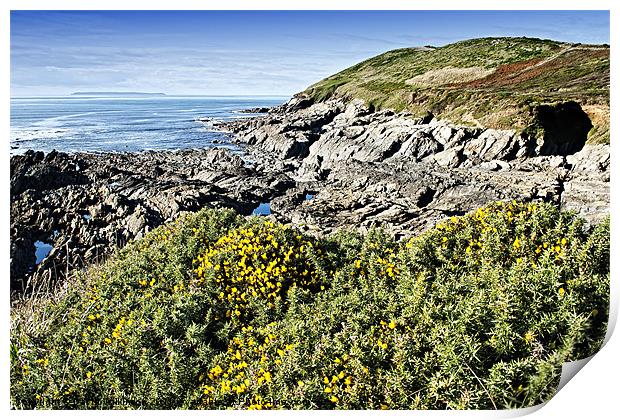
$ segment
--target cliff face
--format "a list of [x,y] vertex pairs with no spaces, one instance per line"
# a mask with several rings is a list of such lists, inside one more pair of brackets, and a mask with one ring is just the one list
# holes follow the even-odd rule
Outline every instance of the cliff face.
[[431,111],[437,118],[449,120],[457,124],[490,128],[535,131],[544,128],[544,117],[541,121],[541,106],[572,102],[579,104],[592,122],[593,127],[588,134],[590,143],[609,143],[609,46],[573,44],[527,38],[485,38],[459,42],[438,48],[408,48],[390,51],[360,63],[314,84],[302,93],[316,101],[337,98],[351,99],[358,98],[374,109],[406,110],[417,116],[422,116]]

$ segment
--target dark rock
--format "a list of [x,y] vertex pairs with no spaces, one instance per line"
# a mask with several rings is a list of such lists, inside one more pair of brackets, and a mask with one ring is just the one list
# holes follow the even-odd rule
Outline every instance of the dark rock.
[[[11,157],[11,291],[20,291],[26,283],[32,285],[59,281],[74,269],[83,267],[92,262],[95,256],[99,259],[132,240],[142,237],[148,230],[176,217],[183,212],[196,211],[205,206],[232,208],[243,214],[250,214],[258,201],[265,201],[282,194],[295,185],[294,180],[282,173],[267,173],[248,168],[239,155],[224,149],[111,154],[28,153]],[[54,244],[54,251],[40,264],[35,266],[33,242],[38,240]]]
[[265,113],[269,112],[270,108],[268,107],[256,107],[254,108],[244,109],[237,112],[242,113],[253,113],[251,114]]
[[593,126],[587,114],[584,112],[579,104],[571,101],[554,105],[544,105],[538,106],[535,110],[535,119],[544,131],[543,142],[540,148],[539,155],[571,155],[581,150],[586,143],[588,133]]

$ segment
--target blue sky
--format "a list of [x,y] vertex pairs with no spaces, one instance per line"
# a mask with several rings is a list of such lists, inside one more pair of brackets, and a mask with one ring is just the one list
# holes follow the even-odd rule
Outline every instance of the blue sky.
[[290,95],[327,76],[365,59],[391,49],[424,45],[440,46],[463,39],[491,36],[527,36],[583,43],[609,43],[609,13],[605,11],[11,11],[11,96],[61,95],[77,91],[141,91],[174,94],[237,95]]

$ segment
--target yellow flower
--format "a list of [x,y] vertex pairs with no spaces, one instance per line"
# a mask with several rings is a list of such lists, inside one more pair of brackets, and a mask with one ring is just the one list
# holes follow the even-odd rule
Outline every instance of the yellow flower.
[[340,400],[335,396],[333,394],[330,398],[330,401],[334,403],[336,403]]
[[524,339],[527,344],[531,343],[535,339],[535,335],[532,331],[528,331],[524,336]]
[[325,387],[324,390],[325,393],[330,393],[332,392],[332,388],[330,387]]
[[393,320],[392,319],[388,325],[389,328],[391,329],[395,329],[396,325],[395,321]]
[[520,243],[519,238],[516,238],[514,242],[513,243],[513,247],[516,249],[520,248]]
[[564,288],[560,287],[562,288],[559,288],[558,292],[561,298],[562,297],[563,297],[565,293],[565,292]]
[[43,365],[44,367],[48,365],[49,363],[48,359],[46,358],[41,358],[36,360],[37,363]]

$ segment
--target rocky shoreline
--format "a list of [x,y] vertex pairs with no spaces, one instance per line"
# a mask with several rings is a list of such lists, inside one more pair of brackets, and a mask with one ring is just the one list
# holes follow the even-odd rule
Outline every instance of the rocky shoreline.
[[[589,122],[579,118],[578,105],[570,103],[550,110],[559,128],[547,127],[547,133],[557,130],[573,132],[560,143],[557,136],[533,137],[512,131],[464,127],[437,120],[430,114],[421,118],[385,111],[376,111],[357,101],[334,100],[318,103],[300,95],[260,116],[217,124],[220,129],[232,132],[234,142],[245,144],[246,154],[222,149],[103,154],[76,154],[31,152],[11,158],[11,291],[17,291],[62,278],[72,271],[102,259],[117,248],[186,211],[194,211],[204,206],[232,208],[247,216],[261,203],[269,203],[272,219],[293,224],[313,234],[325,234],[343,228],[366,230],[381,225],[398,238],[415,234],[445,217],[462,214],[495,200],[543,200],[579,213],[590,222],[596,223],[609,214],[609,146],[584,144]],[[52,245],[52,251],[37,265],[34,244],[38,241]]]

